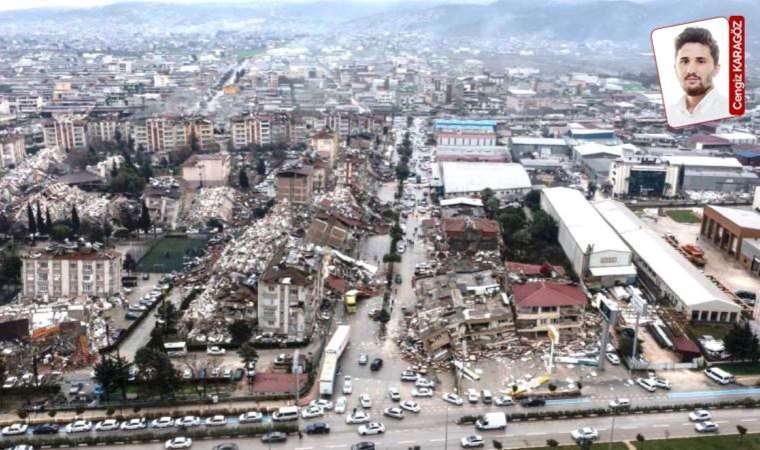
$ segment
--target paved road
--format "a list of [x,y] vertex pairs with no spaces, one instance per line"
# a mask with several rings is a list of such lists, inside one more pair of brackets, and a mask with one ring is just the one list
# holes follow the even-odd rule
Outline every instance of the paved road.
[[[507,448],[520,448],[545,445],[547,439],[554,439],[563,444],[571,444],[570,431],[582,426],[596,427],[600,435],[600,442],[627,440],[634,440],[640,432],[647,440],[697,436],[693,423],[689,422],[686,413],[668,413],[666,414],[619,416],[614,419],[614,436],[612,436],[613,418],[594,418],[578,420],[565,420],[538,422],[523,422],[509,424],[506,430],[478,432],[491,448],[490,441],[498,440]],[[379,449],[394,449],[405,450],[414,445],[418,445],[423,449],[459,448],[459,440],[464,436],[475,434],[474,426],[444,425],[437,415],[424,419],[426,411],[422,411],[419,420],[394,422],[384,420],[388,431],[383,435],[361,438],[352,426],[334,430],[329,435],[315,436],[304,436],[302,440],[292,435],[286,443],[272,444],[272,448],[300,450],[347,449],[354,443],[364,440],[374,441]],[[736,425],[742,424],[751,432],[760,432],[760,419],[744,410],[715,410],[713,420],[721,426],[720,434],[737,434]],[[193,448],[199,450],[207,450],[222,442],[236,442],[243,448],[258,448],[263,446],[258,439],[197,440]],[[113,446],[114,449],[134,448],[159,450],[163,448],[163,443],[143,445]]]

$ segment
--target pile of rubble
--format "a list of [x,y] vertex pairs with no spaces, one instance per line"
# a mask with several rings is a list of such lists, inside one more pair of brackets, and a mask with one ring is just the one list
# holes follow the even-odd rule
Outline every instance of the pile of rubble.
[[183,222],[189,225],[198,226],[204,226],[208,219],[215,218],[227,222],[232,221],[233,209],[236,199],[236,192],[233,188],[225,186],[220,187],[206,188],[201,188],[194,197],[190,206],[183,211]]
[[58,183],[54,183],[49,185],[41,192],[29,196],[24,204],[18,204],[14,216],[17,221],[26,221],[26,203],[31,204],[34,210],[38,202],[42,212],[49,211],[52,221],[70,218],[72,205],[76,205],[80,219],[95,223],[101,223],[106,219],[112,217],[111,205],[112,201],[106,196],[95,193],[83,191],[76,187]]
[[124,162],[124,157],[120,155],[112,155],[94,165],[86,166],[86,171],[94,174],[104,179],[111,179],[111,171],[115,168],[119,168]]
[[53,167],[62,163],[66,158],[66,153],[55,147],[40,150],[38,153],[24,160],[15,168],[4,174],[0,181],[0,202],[5,203],[10,203],[23,198],[24,190],[31,186],[39,185],[51,178],[50,172]]

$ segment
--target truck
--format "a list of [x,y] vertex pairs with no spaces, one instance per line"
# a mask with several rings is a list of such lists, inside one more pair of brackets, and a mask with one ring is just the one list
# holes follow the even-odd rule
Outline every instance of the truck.
[[325,348],[323,361],[319,381],[319,394],[325,396],[330,396],[333,394],[334,382],[340,358],[349,342],[350,334],[350,325],[339,325]]
[[507,420],[505,412],[490,412],[485,414],[480,418],[476,421],[475,425],[478,430],[490,430],[505,429],[507,425]]
[[347,314],[353,314],[357,312],[357,296],[359,291],[354,289],[349,291],[345,293],[344,298],[344,303]]

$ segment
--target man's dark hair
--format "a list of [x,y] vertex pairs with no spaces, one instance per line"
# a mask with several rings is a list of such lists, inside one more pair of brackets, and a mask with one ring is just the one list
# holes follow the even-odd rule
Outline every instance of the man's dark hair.
[[719,48],[717,43],[713,37],[710,31],[704,28],[688,27],[681,32],[677,37],[675,41],[675,49],[677,54],[681,47],[688,43],[698,43],[709,47],[711,55],[716,65],[719,63]]

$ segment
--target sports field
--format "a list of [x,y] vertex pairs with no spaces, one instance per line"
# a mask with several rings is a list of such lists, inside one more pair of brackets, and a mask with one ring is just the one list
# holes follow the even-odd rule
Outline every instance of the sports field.
[[153,246],[140,260],[137,265],[137,272],[164,273],[182,270],[185,256],[197,256],[206,245],[206,239],[192,239],[184,237],[164,237],[156,242]]

